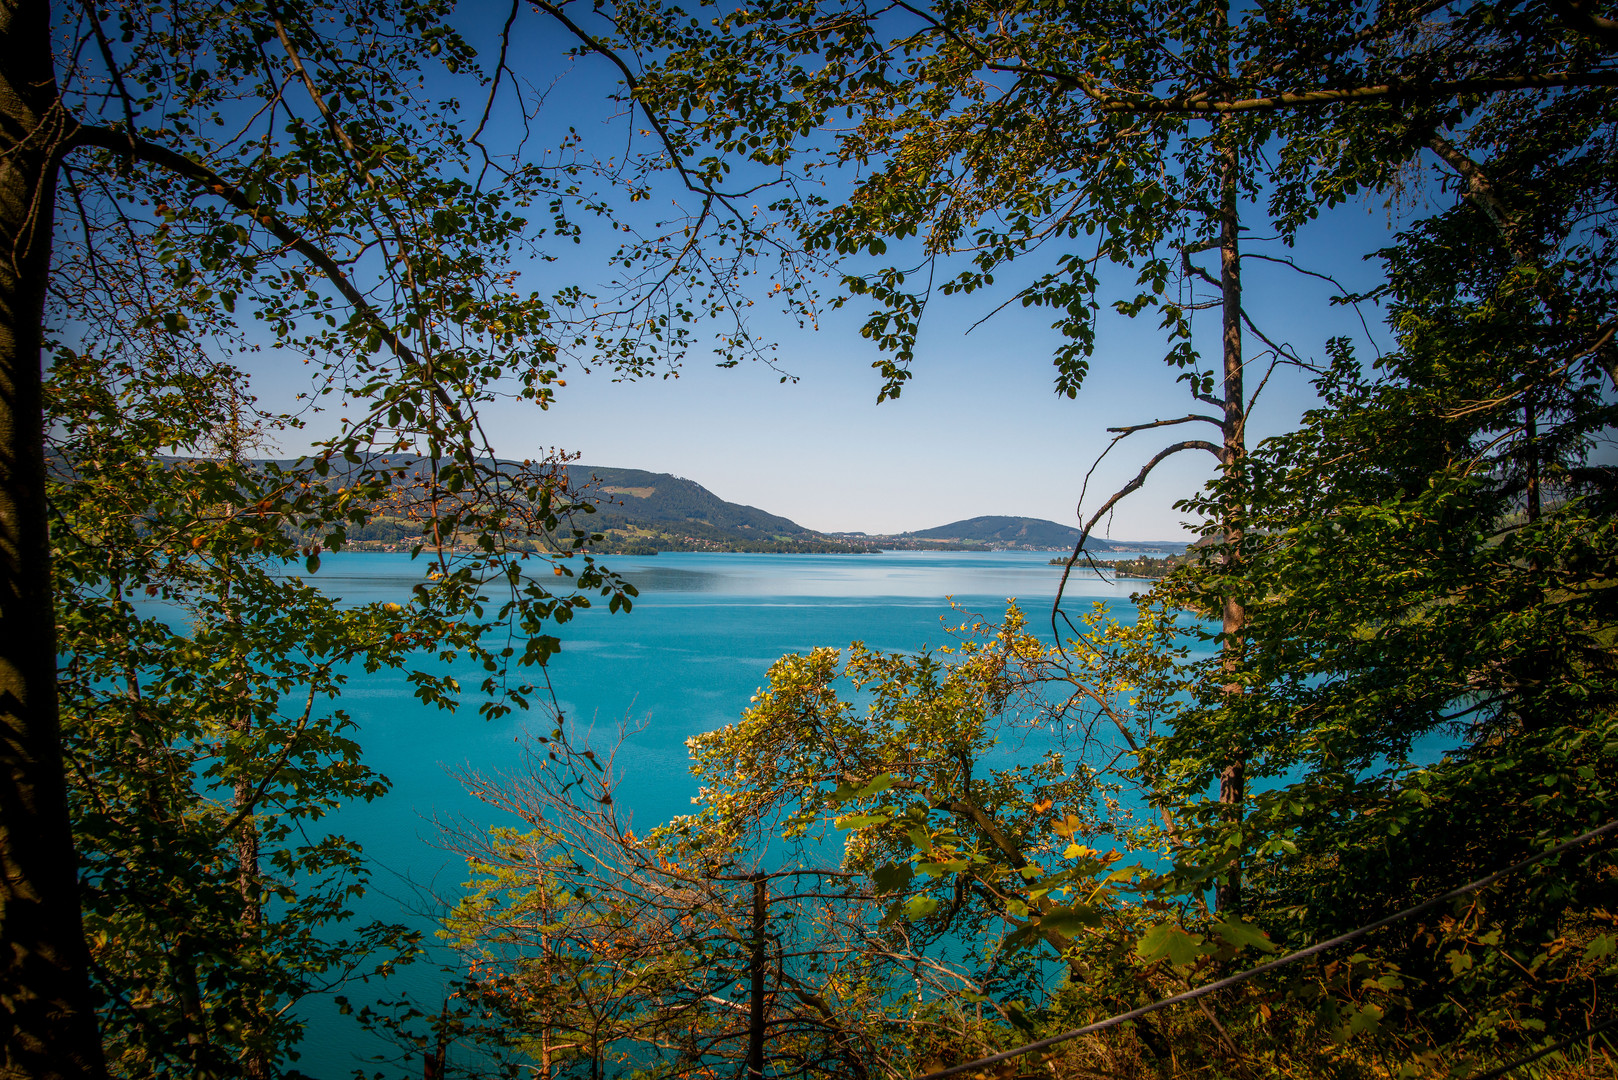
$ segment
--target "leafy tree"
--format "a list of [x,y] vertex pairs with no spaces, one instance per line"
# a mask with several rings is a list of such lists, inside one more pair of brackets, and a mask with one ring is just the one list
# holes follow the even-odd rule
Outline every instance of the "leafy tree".
[[[237,945],[219,959],[227,1002],[204,1001],[241,1025],[206,1050],[182,1038],[186,1068],[244,1053],[251,1072],[287,1048],[291,1032],[268,1018],[268,1002],[297,996],[331,958],[309,944],[309,969],[273,971],[299,944],[259,919],[270,870],[342,873],[354,857],[337,846],[299,855],[277,824],[380,789],[356,761],[340,712],[322,713],[321,696],[337,689],[346,660],[393,664],[411,647],[471,656],[485,667],[483,712],[497,714],[536,701],[557,625],[598,593],[627,608],[632,590],[585,558],[556,588],[525,571],[526,535],[549,535],[580,505],[552,461],[496,467],[477,417],[479,407],[505,394],[548,407],[572,354],[632,375],[678,357],[691,341],[690,323],[736,309],[730,289],[768,255],[745,219],[706,207],[691,218],[628,222],[615,212],[648,196],[660,165],[590,160],[571,137],[549,155],[494,132],[519,132],[539,107],[503,64],[509,37],[486,72],[451,21],[451,5],[395,2],[51,8],[42,0],[0,8],[0,710],[6,771],[0,785],[5,1068],[38,1077],[101,1075],[94,975],[104,988],[135,985],[190,915],[213,942],[236,922]],[[271,572],[293,554],[289,535],[309,537],[298,558],[338,548],[403,478],[377,453],[412,450],[426,460],[420,550],[434,566],[403,613],[337,613]],[[215,462],[160,469],[150,454],[200,451],[207,428],[234,422],[216,386],[236,386],[259,352],[311,363],[310,401],[332,395],[349,417],[308,462],[266,472]],[[641,228],[617,256],[620,283],[600,294],[565,283],[550,295],[518,285],[525,264],[572,245],[599,216],[610,231]],[[202,1039],[177,955],[150,997],[107,1004],[119,1026],[162,1015]],[[197,619],[195,633],[180,636],[128,608],[130,589],[168,589]],[[86,767],[70,800],[58,709],[58,655],[77,663],[66,720],[75,760]],[[71,800],[85,815],[85,891],[99,954],[87,948],[69,813]],[[126,872],[139,878],[143,924],[101,927]],[[74,470],[47,504],[46,409]],[[412,674],[419,696],[448,705],[461,689],[443,674]],[[170,1037],[120,1026],[119,1053],[130,1061]],[[314,886],[313,915],[337,918],[344,885]],[[152,835],[129,831],[134,798],[154,798]],[[114,709],[108,679],[162,703],[158,713],[121,699]],[[739,322],[722,337],[729,356],[748,355],[752,340]],[[158,865],[208,867],[207,879],[164,877]],[[52,580],[66,596],[95,598],[53,616]],[[291,706],[289,681],[315,690],[306,714]],[[103,736],[132,730],[126,753],[104,753]],[[143,777],[168,776],[168,789],[142,791]],[[197,911],[174,904],[198,882]],[[194,692],[206,708],[171,707]]]
[[[317,820],[343,802],[380,796],[388,782],[363,765],[346,713],[332,705],[352,670],[398,667],[424,643],[452,644],[454,635],[394,603],[346,610],[286,570],[302,555],[271,508],[306,480],[279,470],[255,470],[240,461],[241,403],[231,371],[95,363],[64,354],[53,367],[48,389],[54,431],[52,500],[61,663],[58,681],[93,985],[101,1001],[102,1033],[109,1060],[120,1075],[265,1076],[280,1072],[302,1032],[289,1007],[358,973],[383,972],[412,955],[414,935],[401,927],[371,923],[346,939],[335,934],[368,873],[354,843],[322,832]],[[205,449],[217,418],[237,459],[164,459],[163,449]],[[309,514],[329,523],[330,506]]]
[[[1218,434],[1168,444],[1085,519],[1091,528],[1170,456],[1200,449],[1218,459],[1218,499],[1198,503],[1221,543],[1218,556],[1236,580],[1247,534],[1247,419],[1276,364],[1314,367],[1314,361],[1268,338],[1243,306],[1241,268],[1255,259],[1288,264],[1298,228],[1361,189],[1388,190],[1418,153],[1430,152],[1461,176],[1521,260],[1533,258],[1504,195],[1458,146],[1482,135],[1481,110],[1534,112],[1553,102],[1601,100],[1614,81],[1609,23],[1578,4],[1359,5],[1327,11],[1305,3],[1235,8],[1223,4],[905,4],[892,9],[790,0],[736,9],[714,4],[715,20],[625,19],[668,57],[640,89],[718,149],[741,153],[846,115],[852,123],[810,145],[831,163],[857,167],[845,199],[802,203],[795,219],[807,245],[849,258],[845,289],[877,304],[862,332],[881,347],[882,398],[898,394],[910,376],[918,324],[933,295],[986,293],[1057,312],[1056,389],[1076,395],[1088,372],[1103,302],[1127,316],[1160,315],[1170,363],[1191,393],[1190,411],[1116,429],[1118,439],[1171,426],[1206,424]],[[1227,693],[1241,692],[1246,614],[1235,586],[1217,604]],[[1226,815],[1239,820],[1246,791],[1246,748],[1233,725],[1218,780]],[[1592,341],[1601,335],[1601,317],[1556,286],[1546,298]],[[1191,329],[1196,310],[1220,309],[1218,358],[1205,363]],[[1226,907],[1240,904],[1240,867],[1232,865],[1219,888]],[[1116,288],[1106,266],[1136,275],[1133,287]],[[1268,247],[1251,239],[1260,219],[1277,235]],[[1253,381],[1247,369],[1268,358],[1271,370]],[[1596,350],[1612,370],[1610,343]],[[1218,251],[1217,269],[1198,261]],[[1263,344],[1255,356],[1243,336]]]
[[[740,722],[690,741],[700,792],[696,811],[638,837],[619,822],[613,775],[554,730],[538,759],[513,776],[471,776],[470,789],[532,828],[457,835],[475,878],[450,927],[474,957],[469,1011],[494,1016],[481,1034],[544,1067],[568,1067],[555,1048],[585,1042],[611,1062],[703,1076],[718,1062],[743,1058],[740,989],[751,975],[744,931],[749,889],[766,886],[768,961],[752,994],[768,1002],[758,1054],[771,1071],[894,1076],[989,1053],[1070,1013],[1046,1000],[1052,962],[1076,985],[1104,986],[1099,998],[1132,1007],[1151,979],[1115,954],[1132,951],[1141,920],[1119,897],[1133,890],[1137,871],[1080,839],[1128,831],[1112,785],[1101,780],[1101,742],[1075,739],[1100,758],[1009,752],[1009,746],[1056,742],[1045,729],[1101,719],[1139,737],[1175,696],[1173,629],[1128,629],[1092,614],[1097,633],[1114,640],[1166,646],[1153,678],[1115,664],[1099,649],[1083,689],[1011,611],[1003,623],[964,627],[958,649],[916,657],[873,652],[860,645],[782,658]],[[1074,692],[1072,701],[1051,693],[1052,683]],[[1142,1037],[1163,1048],[1154,1025]]]
[[[1525,4],[1336,9],[1036,5],[1007,9],[968,4],[884,11],[795,3],[716,12],[720,20],[647,24],[668,61],[642,92],[693,107],[692,136],[738,152],[779,131],[745,111],[750,89],[768,113],[810,125],[842,108],[857,122],[831,143],[833,157],[863,166],[848,200],[800,218],[808,239],[842,255],[869,257],[916,237],[920,267],[881,267],[844,283],[879,302],[866,333],[886,349],[884,395],[901,389],[936,267],[952,274],[942,292],[976,292],[1036,251],[1099,239],[1027,274],[1013,295],[1063,310],[1058,389],[1077,390],[1091,347],[1101,258],[1138,268],[1140,292],[1119,299],[1125,315],[1161,309],[1192,390],[1223,408],[1220,476],[1192,503],[1218,541],[1156,593],[1155,602],[1221,620],[1220,654],[1165,679],[1184,695],[1123,759],[1165,822],[1138,837],[1170,870],[1093,916],[1107,931],[1057,946],[1069,969],[1097,955],[1105,975],[1039,1019],[1105,1006],[1108,978],[1190,979],[1264,940],[1230,908],[1289,943],[1317,941],[1597,824],[1611,810],[1610,476],[1587,459],[1612,426],[1611,21],[1581,6]],[[1240,1059],[1237,1032],[1279,1071],[1469,1070],[1531,1046],[1541,1030],[1583,1030],[1610,993],[1609,874],[1594,850],[1571,856],[1417,927],[1205,1012],[1213,1039]],[[868,870],[876,886],[925,861],[939,878],[1016,885],[1018,860],[990,834],[903,826],[947,810],[972,769],[904,754],[905,746],[980,747],[971,718],[1000,716],[1007,699],[917,661],[819,654],[783,663],[765,700],[783,707],[711,738],[716,807],[803,808],[795,829],[861,799],[844,823],[893,844]],[[1363,188],[1397,194],[1422,155],[1451,178],[1454,206],[1410,228],[1385,255],[1398,351],[1373,380],[1339,342],[1319,368],[1324,405],[1298,431],[1247,456],[1239,284],[1240,226],[1259,201],[1286,243],[1306,221]],[[1073,685],[1108,701],[1089,663],[1149,674],[1161,654],[1123,638],[1091,635],[1062,654],[1018,652],[1028,686]],[[1221,249],[1222,384],[1205,380],[1191,347],[1182,281],[1214,282],[1192,260]],[[913,820],[892,793],[901,779],[927,795]],[[1438,763],[1420,759],[1424,738],[1460,744]],[[1037,828],[1015,795],[1002,804],[1036,843]],[[872,710],[835,688],[841,676],[863,681]],[[959,914],[940,897],[913,910],[922,919]],[[1198,910],[1213,885],[1223,917]],[[1018,894],[1024,927],[1038,909]]]
[[[1255,680],[1229,723],[1241,724],[1276,791],[1265,796],[1247,842],[1289,838],[1254,876],[1268,918],[1309,941],[1606,821],[1611,812],[1614,616],[1608,581],[1613,552],[1611,466],[1594,456],[1614,424],[1607,361],[1615,305],[1610,164],[1611,93],[1564,94],[1540,110],[1505,101],[1481,112],[1451,158],[1463,166],[1456,205],[1408,230],[1388,252],[1388,295],[1402,346],[1366,379],[1345,347],[1321,381],[1324,403],[1297,432],[1269,443],[1255,459],[1255,518],[1263,530],[1241,587],[1254,599]],[[1573,854],[1420,935],[1394,936],[1379,954],[1408,984],[1398,1035],[1424,1052],[1453,1043],[1461,1053],[1532,1040],[1537,1030],[1577,1031],[1596,1022],[1612,970],[1605,953],[1611,884],[1598,850]],[[1200,730],[1217,719],[1198,711],[1162,747],[1169,797],[1197,787],[1208,766]],[[1191,581],[1178,597],[1196,602]]]
[[[528,761],[515,774],[463,776],[471,791],[524,826],[456,833],[450,843],[466,856],[473,876],[447,927],[469,959],[450,1029],[460,1043],[481,1043],[515,1067],[537,1068],[545,1075],[615,1075],[636,1070],[667,1076],[704,1076],[737,1065],[754,1077],[770,1072],[865,1077],[881,1072],[880,1061],[901,1046],[913,1054],[944,1046],[983,1047],[975,1018],[957,999],[988,1000],[960,965],[927,954],[923,945],[901,929],[872,929],[892,897],[870,889],[862,870],[825,864],[816,845],[798,845],[790,852],[768,851],[770,837],[745,815],[726,813],[717,797],[698,813],[639,835],[629,828],[617,797],[621,781],[608,755],[576,747],[559,731],[529,747]],[[698,774],[720,786],[729,776],[712,762]],[[888,1010],[902,999],[915,1015],[908,1023]]]

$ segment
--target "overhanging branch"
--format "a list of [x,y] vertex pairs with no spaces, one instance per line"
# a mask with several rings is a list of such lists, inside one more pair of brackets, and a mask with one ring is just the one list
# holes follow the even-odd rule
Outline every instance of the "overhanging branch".
[[1222,447],[1204,440],[1186,440],[1168,446],[1149,460],[1132,480],[1114,493],[1085,523],[1072,554],[1066,561],[1052,607],[1052,627],[1060,646],[1060,637],[1056,623],[1063,595],[1073,567],[1079,558],[1096,523],[1118,503],[1141,487],[1156,466],[1169,457],[1184,451],[1198,449],[1206,450],[1218,459],[1222,458]]
[[[413,368],[421,364],[416,354],[393,330],[374,303],[361,292],[329,253],[291,228],[280,216],[249,200],[242,191],[211,168],[166,147],[124,131],[94,126],[79,126],[72,131],[63,150],[92,146],[135,158],[177,174],[214,195],[264,227],[288,249],[296,252],[317,268],[352,307],[358,320],[372,327],[393,354]],[[434,382],[430,383],[433,396],[454,417],[461,413],[456,403]]]
[[1520,90],[1611,86],[1618,85],[1618,72],[1610,71],[1554,73],[1424,82],[1400,82],[1344,88],[1293,92],[1234,100],[1195,100],[1189,97],[1163,98],[1110,98],[1097,102],[1095,107],[1103,113],[1142,113],[1164,115],[1212,115],[1271,111],[1370,102],[1392,99],[1446,99],[1461,95],[1506,92]]

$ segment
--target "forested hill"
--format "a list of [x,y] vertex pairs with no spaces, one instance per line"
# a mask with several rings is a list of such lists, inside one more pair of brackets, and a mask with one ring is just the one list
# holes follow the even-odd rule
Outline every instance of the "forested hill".
[[[595,508],[595,513],[575,516],[571,526],[602,537],[588,546],[597,552],[651,554],[660,551],[722,551],[860,553],[878,550],[867,541],[827,536],[757,508],[725,501],[695,482],[668,473],[570,464],[567,468],[569,491]],[[421,533],[408,512],[384,508],[368,525],[349,530],[350,545],[360,549],[408,547]],[[412,455],[376,455],[362,464],[404,470],[406,479],[424,468],[426,460]],[[334,461],[329,482],[340,483],[351,467]]]
[[679,525],[698,523],[721,529],[782,536],[817,537],[816,533],[792,521],[754,507],[725,501],[693,481],[668,474],[638,470],[574,465],[568,467],[570,489],[584,491],[597,508],[597,519],[621,519],[639,524]]
[[[980,550],[1070,550],[1078,539],[1080,530],[1045,519],[997,515],[977,516],[932,528],[895,534],[821,533],[756,507],[726,501],[696,482],[667,473],[585,465],[567,465],[568,487],[573,495],[596,508],[594,514],[576,517],[571,527],[602,535],[591,547],[602,552],[649,554],[659,551],[874,552],[883,549]],[[419,536],[419,528],[408,511],[384,507],[367,525],[348,530],[350,544],[360,549],[407,547]],[[332,462],[326,483],[341,485],[358,469],[401,469],[406,484],[426,473],[426,459],[412,454],[374,454],[357,463]],[[1149,551],[1177,554],[1186,550],[1184,541],[1112,541],[1091,537],[1085,546],[1092,552]],[[285,459],[262,462],[290,469],[301,463]],[[55,461],[53,468],[66,472],[64,464]]]
[[[896,541],[926,542],[927,546],[943,544],[990,548],[1013,548],[1039,550],[1070,550],[1080,537],[1079,529],[1044,519],[991,515],[961,520],[933,528],[900,534],[892,539]],[[1185,549],[1185,542],[1117,542],[1091,537],[1086,544],[1087,550],[1098,552],[1122,550],[1159,550],[1179,552]]]
[[693,550],[852,553],[878,550],[868,543],[827,536],[755,507],[728,502],[693,481],[668,474],[638,470],[576,465],[568,467],[570,488],[581,492],[597,508],[587,526],[605,537],[596,550],[636,553]]

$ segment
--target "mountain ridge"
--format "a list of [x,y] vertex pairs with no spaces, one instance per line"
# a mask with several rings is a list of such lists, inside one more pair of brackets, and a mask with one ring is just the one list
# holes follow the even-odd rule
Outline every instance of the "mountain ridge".
[[[921,540],[948,540],[988,546],[1034,550],[1071,549],[1080,537],[1080,530],[1045,519],[1003,515],[982,515],[926,529],[901,534],[903,538]],[[1093,538],[1086,543],[1089,550],[1103,552],[1115,551],[1115,545],[1108,541]]]
[[[577,514],[571,526],[601,537],[586,546],[601,553],[654,554],[658,551],[745,551],[799,553],[869,553],[885,548],[920,550],[1071,550],[1080,530],[1045,519],[999,515],[982,515],[926,529],[896,533],[822,532],[754,506],[726,501],[696,481],[668,473],[604,466],[565,464],[568,490],[596,508],[593,514]],[[370,524],[349,530],[350,545],[359,549],[397,549],[419,541],[419,528],[405,515],[391,515],[383,509]],[[415,454],[370,454],[356,464],[333,460],[328,482],[339,482],[357,468],[402,469],[407,474],[424,472],[427,459]],[[1086,549],[1099,553],[1122,550],[1183,552],[1185,542],[1157,541],[1131,543],[1090,538]],[[292,468],[301,459],[263,459],[262,463]]]
[[[891,534],[852,532],[819,532],[758,508],[724,500],[696,482],[669,474],[632,469],[580,465],[568,466],[570,486],[579,481],[595,480],[586,491],[597,491],[613,497],[615,503],[597,503],[600,519],[647,520],[670,524],[697,521],[718,527],[771,530],[779,534],[836,538],[848,542],[917,548],[1009,550],[1070,550],[1081,534],[1077,528],[1038,518],[998,515],[983,515],[927,529]],[[1098,553],[1118,551],[1184,551],[1185,542],[1165,541],[1122,542],[1090,537],[1085,548]],[[699,518],[671,513],[666,507],[671,487],[690,500],[689,505],[711,508],[709,517]]]

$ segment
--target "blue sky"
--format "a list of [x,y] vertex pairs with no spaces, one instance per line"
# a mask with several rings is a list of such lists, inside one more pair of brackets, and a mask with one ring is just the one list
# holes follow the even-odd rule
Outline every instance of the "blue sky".
[[[570,369],[556,405],[547,412],[518,405],[493,407],[484,418],[500,454],[531,458],[552,448],[578,453],[586,465],[638,468],[686,476],[731,501],[754,505],[822,531],[898,532],[984,514],[1026,515],[1075,524],[1083,475],[1109,440],[1105,427],[1185,414],[1191,402],[1163,363],[1155,318],[1104,316],[1090,380],[1076,402],[1055,395],[1051,313],[1015,306],[967,332],[1001,298],[940,298],[926,316],[910,383],[900,399],[877,405],[876,349],[857,334],[865,309],[856,305],[826,315],[817,331],[762,315],[756,329],[779,344],[779,367],[798,378],[786,384],[765,364],[718,370],[699,348],[673,378],[617,382],[609,371]],[[531,83],[555,86],[544,114],[558,131],[571,124],[601,154],[622,152],[626,123],[603,99],[614,78],[600,61],[562,57],[563,42],[534,19],[513,51]],[[1265,332],[1308,356],[1320,356],[1327,337],[1337,334],[1356,336],[1367,359],[1373,354],[1355,312],[1327,304],[1332,288],[1282,268],[1251,261],[1244,270],[1248,309]],[[1360,289],[1376,281],[1376,266],[1362,260],[1389,236],[1389,216],[1380,198],[1344,205],[1305,231],[1294,258]],[[1163,464],[1146,487],[1118,509],[1105,533],[1121,539],[1170,539],[1182,535],[1183,516],[1171,507],[1209,476],[1214,459],[1194,451]],[[1301,374],[1283,371],[1274,377],[1251,422],[1252,441],[1290,427],[1311,399]],[[1114,450],[1091,484],[1087,508],[1127,481],[1166,440],[1149,431]],[[555,283],[559,268],[588,288],[606,279],[600,239],[593,239],[534,276]],[[1217,352],[1218,312],[1199,314],[1198,339],[1207,357]],[[1172,439],[1189,436],[1190,427],[1170,430]],[[1368,311],[1383,348],[1388,339]],[[1115,296],[1133,284],[1120,275]]]
[[[1026,515],[1073,523],[1085,471],[1110,439],[1104,428],[1186,413],[1191,402],[1160,358],[1161,342],[1148,320],[1106,319],[1089,379],[1076,401],[1055,394],[1051,358],[1056,341],[1048,313],[1012,308],[967,333],[989,302],[929,310],[910,382],[899,399],[877,404],[876,348],[858,335],[859,318],[846,310],[826,320],[819,332],[780,331],[780,366],[799,378],[788,385],[763,364],[723,370],[695,355],[676,378],[614,383],[608,373],[572,373],[557,405],[541,417],[517,407],[491,415],[491,430],[506,452],[523,457],[552,446],[582,453],[583,463],[670,472],[695,480],[728,500],[755,505],[820,530],[886,532],[925,528],[980,514]],[[1329,290],[1289,272],[1254,267],[1247,272],[1250,305],[1261,328],[1307,355],[1319,355],[1326,337],[1359,328],[1347,311],[1326,306]],[[1111,535],[1129,540],[1179,537],[1183,518],[1171,504],[1196,489],[1212,468],[1212,457],[1194,451],[1170,460],[1113,517]],[[1273,378],[1252,419],[1255,439],[1288,428],[1311,400],[1305,379],[1291,370]],[[1128,480],[1165,441],[1161,432],[1144,432],[1112,451],[1092,482],[1089,506]],[[1331,228],[1303,254],[1319,265],[1355,251],[1337,231],[1364,232],[1386,227],[1360,207],[1358,221]],[[1217,311],[1199,315],[1199,332],[1217,333]]]

